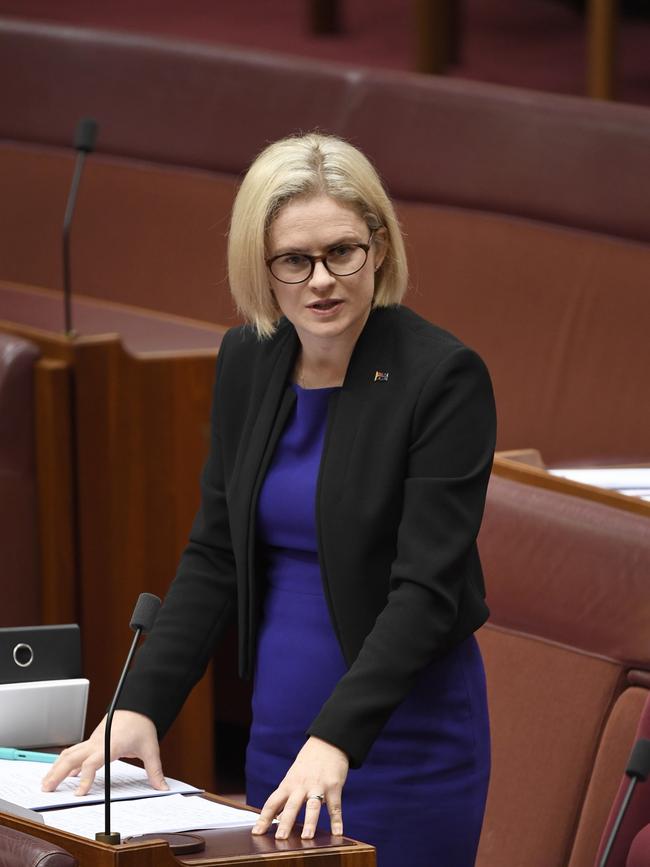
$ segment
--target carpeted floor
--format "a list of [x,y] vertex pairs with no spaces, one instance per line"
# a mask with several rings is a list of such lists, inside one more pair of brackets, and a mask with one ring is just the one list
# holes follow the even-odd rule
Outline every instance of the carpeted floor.
[[[345,35],[334,37],[314,37],[308,32],[305,0],[248,0],[236,3],[229,0],[53,0],[0,0],[0,15],[143,32],[245,46],[355,64],[412,70],[414,62],[413,0],[341,0],[345,21]],[[585,28],[579,2],[567,0],[464,0],[462,58],[449,75],[563,93],[583,94],[585,74]],[[650,19],[646,16],[623,15],[620,29],[618,99],[650,106]],[[645,0],[636,0],[636,8],[645,8]]]

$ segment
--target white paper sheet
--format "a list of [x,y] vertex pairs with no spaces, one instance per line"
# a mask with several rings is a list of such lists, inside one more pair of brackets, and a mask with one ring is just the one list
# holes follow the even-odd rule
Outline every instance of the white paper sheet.
[[[21,761],[0,760],[0,797],[10,802],[29,809],[44,810],[59,807],[104,803],[104,778],[103,769],[99,770],[89,793],[83,797],[74,794],[79,782],[77,777],[68,777],[61,783],[55,792],[41,792],[41,780],[52,766],[45,763]],[[142,768],[120,761],[116,761],[111,764],[111,800],[116,801],[134,798],[149,798],[176,793],[197,793],[203,791],[171,778],[166,778],[170,792],[159,792],[148,785],[146,773]]]
[[567,478],[582,483],[612,490],[629,489],[650,489],[650,467],[597,467],[593,468],[574,468],[548,469],[551,475]]
[[[251,827],[257,820],[259,814],[223,805],[198,797],[185,797],[181,795],[171,795],[162,799],[142,799],[111,804],[111,830],[120,832],[123,843],[126,837],[149,833],[167,833],[216,828]],[[90,839],[95,839],[95,834],[104,830],[104,805],[95,805],[59,810],[50,810],[43,813],[45,824]]]

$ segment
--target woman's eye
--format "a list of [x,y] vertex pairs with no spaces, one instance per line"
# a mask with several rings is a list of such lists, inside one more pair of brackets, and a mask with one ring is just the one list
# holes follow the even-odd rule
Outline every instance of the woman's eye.
[[283,266],[294,268],[301,268],[308,264],[308,260],[303,256],[299,254],[286,254],[277,261]]
[[355,247],[351,245],[340,245],[330,250],[328,254],[328,258],[341,259],[347,257],[354,251]]

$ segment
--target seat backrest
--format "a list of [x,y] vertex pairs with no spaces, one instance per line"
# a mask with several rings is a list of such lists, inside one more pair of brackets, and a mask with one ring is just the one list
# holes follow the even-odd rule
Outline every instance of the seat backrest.
[[[647,625],[650,607],[650,536],[646,518],[592,501],[492,476],[489,488],[485,517],[479,540],[491,611],[490,624],[478,633],[486,664],[493,742],[493,770],[485,823],[477,863],[481,867],[500,867],[504,864],[525,864],[529,867],[567,867],[578,826],[583,825],[582,851],[593,859],[615,786],[595,784],[591,791],[589,816],[581,819],[597,755],[602,769],[615,767],[618,781],[623,752],[628,749],[647,691],[629,685],[629,670],[650,671]],[[592,866],[588,857],[579,867]]]
[[[40,580],[36,475],[34,393],[34,366],[39,356],[39,350],[27,340],[0,333],[0,560],[2,567],[0,579],[3,602],[0,614],[0,626],[20,626],[40,623]],[[15,592],[16,586],[20,586],[20,593]]]
[[600,737],[603,718],[621,687],[621,671],[617,664],[535,636],[487,625],[478,635],[486,669],[492,745],[492,768],[486,813],[477,858],[477,867],[502,867],[506,865],[525,865],[529,867],[566,867],[582,802]]
[[77,859],[64,849],[43,839],[0,825],[0,867],[74,867],[78,864]]
[[[629,685],[619,696],[611,710],[599,743],[578,824],[570,859],[566,867],[594,867],[599,861],[596,856],[605,834],[609,834],[606,827],[611,827],[611,814],[618,787],[635,740],[637,728],[649,695],[647,686]],[[645,816],[631,817],[624,834],[626,852],[633,836],[632,829],[641,827],[649,815],[646,800]],[[621,847],[617,845],[617,851],[613,852],[609,867],[624,867],[625,857],[620,857]],[[645,680],[650,680],[645,672]]]
[[[609,856],[608,867],[625,867],[628,854],[633,841],[637,835],[645,826],[650,818],[650,781],[637,784]],[[615,821],[630,783],[630,779],[623,774],[618,790],[614,799],[603,831],[597,856],[597,860],[601,859]],[[650,739],[650,698],[646,695],[646,700],[635,733],[634,741],[641,739]]]

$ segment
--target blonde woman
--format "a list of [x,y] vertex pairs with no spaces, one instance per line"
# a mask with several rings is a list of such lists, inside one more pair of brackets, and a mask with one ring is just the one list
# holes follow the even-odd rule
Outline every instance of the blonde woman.
[[[278,141],[259,154],[243,181],[234,206],[229,239],[229,274],[232,293],[248,325],[229,331],[220,347],[213,404],[211,451],[202,476],[202,503],[179,567],[153,631],[138,656],[114,721],[112,755],[140,755],[154,786],[164,787],[157,744],[206,666],[226,625],[238,618],[241,675],[254,678],[253,719],[246,768],[248,801],[263,810],[253,833],[266,833],[277,815],[276,838],[286,839],[298,818],[305,839],[319,826],[375,844],[380,867],[469,867],[474,860],[484,810],[489,772],[489,734],[483,667],[473,634],[488,615],[476,543],[494,447],[494,408],[489,376],[479,357],[456,338],[400,305],[408,282],[404,245],[392,205],[372,165],[355,147],[335,137],[313,134]],[[88,741],[66,750],[44,782],[51,789],[68,773],[80,768],[80,792],[85,792],[102,760],[102,724]]]

